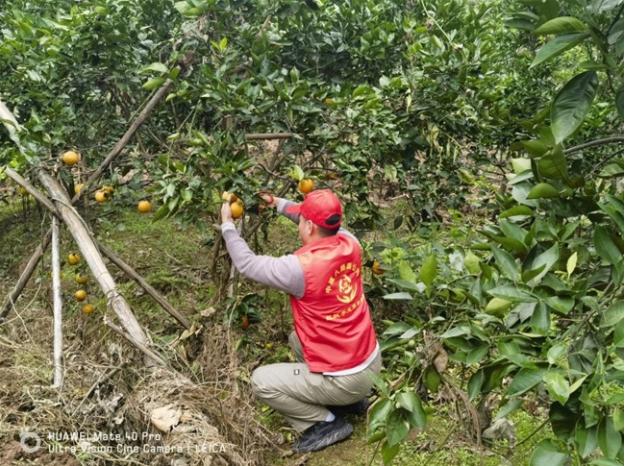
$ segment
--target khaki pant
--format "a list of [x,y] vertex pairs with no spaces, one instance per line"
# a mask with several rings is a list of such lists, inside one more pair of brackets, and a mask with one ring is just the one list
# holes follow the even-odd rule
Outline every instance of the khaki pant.
[[373,384],[371,373],[379,373],[382,365],[380,354],[366,369],[355,374],[343,376],[327,376],[320,373],[311,373],[304,362],[301,345],[296,335],[293,331],[289,337],[289,342],[298,362],[294,363],[279,363],[258,367],[252,374],[251,380],[253,393],[262,401],[270,406],[283,415],[296,431],[301,432],[319,421],[325,421],[330,413],[325,406],[332,405],[344,405],[354,403],[367,396]]

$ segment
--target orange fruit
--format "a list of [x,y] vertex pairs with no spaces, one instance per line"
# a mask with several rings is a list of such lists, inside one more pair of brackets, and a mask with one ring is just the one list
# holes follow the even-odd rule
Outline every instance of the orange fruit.
[[109,195],[113,193],[114,189],[112,186],[108,185],[105,185],[100,188],[105,194]]
[[99,203],[104,203],[107,199],[107,195],[104,191],[100,190],[99,190],[94,193],[95,200]]
[[79,263],[80,261],[80,255],[76,253],[70,253],[68,256],[68,263],[71,265],[75,265]]
[[84,284],[88,283],[89,279],[88,276],[83,275],[79,274],[76,274],[75,279],[76,283],[80,284]]
[[74,186],[74,190],[75,194],[79,194],[82,190],[84,187],[84,183],[79,183]]
[[298,189],[301,193],[305,194],[309,193],[314,190],[315,185],[313,180],[309,179],[302,179],[298,184]]
[[238,200],[237,202],[233,202],[231,205],[231,211],[232,217],[233,219],[237,219],[241,217],[243,215],[244,211],[243,205]]
[[247,315],[245,315],[242,317],[241,324],[242,329],[246,330],[249,326],[250,324],[249,319]]
[[152,210],[152,206],[150,202],[146,200],[142,200],[138,203],[137,208],[137,210],[141,213],[148,213]]
[[371,267],[373,274],[378,275],[383,275],[384,273],[384,271],[381,266],[380,262],[376,259],[377,260],[374,260],[372,265]]
[[62,162],[68,166],[72,166],[78,163],[81,159],[81,155],[77,152],[71,150],[63,153],[61,157]]
[[89,314],[93,313],[95,309],[93,305],[89,304],[84,304],[82,307],[82,312],[85,314]]
[[87,293],[85,290],[79,289],[81,290],[76,291],[74,295],[75,299],[80,302],[80,301],[84,301],[87,297]]

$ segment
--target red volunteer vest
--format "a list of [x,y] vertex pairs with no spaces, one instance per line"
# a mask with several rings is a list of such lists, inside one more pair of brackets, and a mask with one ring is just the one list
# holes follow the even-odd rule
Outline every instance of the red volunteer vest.
[[364,296],[361,272],[361,247],[353,238],[340,234],[321,239],[301,248],[294,253],[299,259],[304,273],[305,287],[304,294],[301,299],[290,297],[295,330],[302,345],[304,358],[311,372],[333,372],[352,368],[364,362],[375,349],[377,341],[368,306]]

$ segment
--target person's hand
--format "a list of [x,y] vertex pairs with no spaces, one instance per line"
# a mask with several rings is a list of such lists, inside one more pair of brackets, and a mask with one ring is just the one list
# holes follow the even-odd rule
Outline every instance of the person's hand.
[[228,222],[233,222],[231,208],[229,202],[225,202],[222,204],[221,211],[221,220],[222,224]]
[[262,198],[265,203],[270,207],[276,207],[277,203],[277,199],[271,194],[266,192],[261,191],[258,195]]

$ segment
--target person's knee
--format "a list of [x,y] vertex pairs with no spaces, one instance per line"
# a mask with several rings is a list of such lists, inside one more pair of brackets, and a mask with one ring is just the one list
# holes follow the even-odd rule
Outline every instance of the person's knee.
[[257,368],[252,372],[251,379],[251,387],[253,392],[256,397],[261,398],[266,398],[270,392],[270,387],[267,382],[271,378],[267,366],[262,366]]

